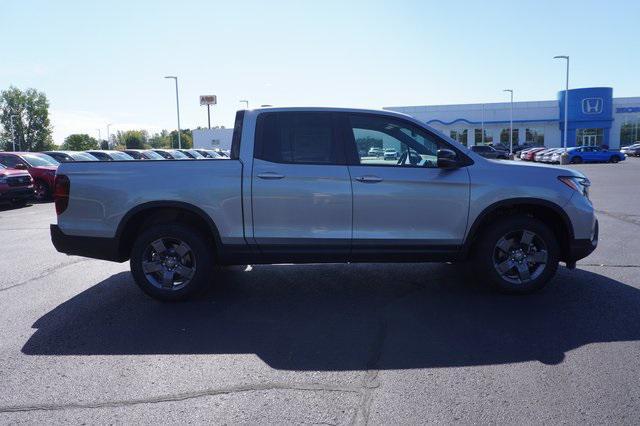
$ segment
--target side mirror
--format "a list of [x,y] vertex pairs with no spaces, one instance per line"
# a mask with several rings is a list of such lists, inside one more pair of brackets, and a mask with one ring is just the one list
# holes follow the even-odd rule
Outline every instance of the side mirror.
[[23,170],[27,170],[28,169],[27,165],[22,163],[19,163],[14,166],[15,169]]
[[440,168],[450,169],[459,167],[459,162],[458,164],[457,156],[455,152],[449,149],[439,149],[437,152],[437,167]]

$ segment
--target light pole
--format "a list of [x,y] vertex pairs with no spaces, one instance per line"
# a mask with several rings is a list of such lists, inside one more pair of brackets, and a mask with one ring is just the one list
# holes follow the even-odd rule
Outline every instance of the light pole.
[[98,134],[98,140],[100,143],[101,137],[101,132],[100,128],[95,129],[97,130]]
[[484,145],[484,118],[485,106],[483,102],[482,106],[482,110],[481,127],[481,145]]
[[241,103],[245,103],[246,105],[246,109],[249,109],[249,101],[247,100],[242,100],[238,101]]
[[513,89],[504,89],[503,92],[509,92],[510,94],[510,120],[509,137],[510,151],[510,155],[513,155]]
[[107,148],[110,148],[110,126],[114,123],[108,123],[106,127],[107,127]]
[[569,79],[569,56],[563,55],[555,56],[554,55],[554,59],[566,59],[566,81],[564,103],[564,131],[563,144],[563,148],[567,147],[568,118],[568,101]]
[[176,76],[165,76],[166,79],[174,79],[175,83],[176,99],[177,114],[178,130],[178,149],[181,149],[181,145],[180,124],[180,120],[179,103],[178,82],[178,77]]
[[14,122],[14,118],[18,116],[16,115],[12,115],[10,116],[11,128],[12,136],[13,148],[14,153],[16,150],[15,141]]

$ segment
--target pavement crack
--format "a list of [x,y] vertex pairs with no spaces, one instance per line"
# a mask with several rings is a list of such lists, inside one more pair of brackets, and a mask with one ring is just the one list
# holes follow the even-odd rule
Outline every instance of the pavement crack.
[[610,264],[590,263],[578,263],[577,266],[596,267],[602,267],[623,268],[639,268],[640,266],[640,265],[632,264]]
[[15,284],[2,288],[0,288],[0,293],[17,287],[23,286],[32,282],[43,278],[59,269],[65,268],[72,265],[91,260],[87,258],[78,258],[70,261],[61,263],[45,269],[37,275],[33,277]]
[[596,210],[597,213],[631,224],[636,226],[640,226],[640,217],[637,215],[626,214],[620,213],[615,213],[609,212],[602,210]]
[[385,342],[387,329],[385,321],[381,321],[378,328],[378,332],[372,346],[370,357],[366,365],[366,371],[363,377],[360,392],[360,402],[351,424],[362,424],[366,425],[369,421],[370,410],[373,397],[373,391],[380,386],[379,375],[379,364]]
[[154,397],[106,401],[101,402],[23,405],[5,406],[0,406],[0,413],[26,412],[39,411],[54,411],[76,409],[88,409],[111,408],[125,407],[144,404],[151,404],[182,401],[205,397],[238,393],[279,390],[286,390],[320,392],[360,393],[360,388],[346,386],[342,387],[316,383],[303,383],[295,384],[289,383],[272,382],[268,383],[239,385],[216,389],[207,389],[199,391],[162,395]]

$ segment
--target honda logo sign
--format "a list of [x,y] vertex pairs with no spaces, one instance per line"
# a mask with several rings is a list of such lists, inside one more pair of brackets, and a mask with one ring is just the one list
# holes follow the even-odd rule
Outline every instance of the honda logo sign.
[[582,110],[583,114],[602,114],[604,102],[602,98],[584,98],[582,101]]

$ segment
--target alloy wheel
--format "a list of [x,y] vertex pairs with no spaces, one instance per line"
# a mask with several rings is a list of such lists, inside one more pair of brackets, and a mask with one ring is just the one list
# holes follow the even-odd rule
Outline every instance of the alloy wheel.
[[539,277],[544,271],[546,267],[548,257],[548,253],[546,245],[542,238],[532,231],[526,229],[509,232],[499,239],[493,250],[493,261],[494,267],[502,279],[512,284],[520,285],[529,283]]
[[41,201],[45,199],[47,195],[47,188],[44,183],[40,182],[36,182],[34,186],[34,196],[36,200]]
[[187,286],[193,277],[196,271],[196,264],[195,257],[191,248],[187,243],[178,239],[166,237],[158,239],[150,243],[145,250],[142,259],[142,270],[147,280],[155,287],[164,290],[175,291]]

